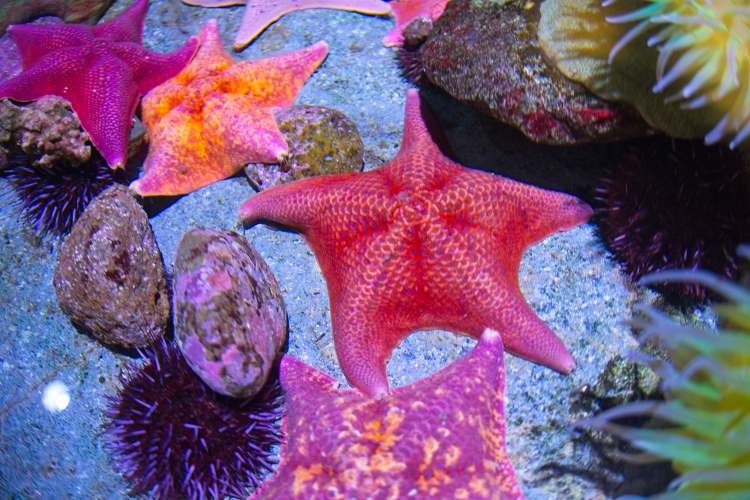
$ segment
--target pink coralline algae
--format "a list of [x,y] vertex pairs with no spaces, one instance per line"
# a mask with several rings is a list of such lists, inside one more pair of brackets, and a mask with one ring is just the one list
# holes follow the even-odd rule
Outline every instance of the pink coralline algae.
[[285,307],[278,285],[272,273],[258,252],[238,233],[214,229],[198,228],[185,234],[179,243],[174,266],[174,296],[175,336],[179,346],[189,364],[207,385],[220,394],[237,397],[251,397],[263,387],[276,358],[285,341],[287,319]]
[[53,282],[60,308],[75,323],[91,331],[103,343],[134,347],[148,346],[163,334],[169,319],[170,308],[166,277],[161,255],[145,213],[124,186],[117,184],[103,192],[91,202],[62,245],[53,278]]
[[519,129],[532,140],[543,144],[565,145],[615,140],[643,135],[650,129],[634,109],[625,105],[609,103],[591,93],[582,85],[565,78],[540,48],[536,33],[536,24],[540,16],[538,4],[513,0],[500,5],[492,2],[480,4],[467,0],[455,0],[447,5],[422,46],[414,50],[401,52],[402,68],[418,78],[423,74],[427,80],[461,101],[467,102],[484,112]]
[[245,174],[256,189],[261,190],[298,179],[320,175],[361,171],[364,166],[363,156],[364,146],[355,123],[336,110],[319,106],[291,106],[277,110],[274,114],[280,130],[289,147],[289,152],[281,163],[272,164],[262,163],[251,163],[245,166]]

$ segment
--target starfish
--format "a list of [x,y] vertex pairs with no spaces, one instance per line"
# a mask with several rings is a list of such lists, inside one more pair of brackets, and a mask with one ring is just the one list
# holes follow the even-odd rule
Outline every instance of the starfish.
[[353,11],[365,14],[386,15],[392,11],[389,3],[381,0],[232,0],[182,0],[186,4],[211,8],[246,4],[243,18],[234,42],[233,48],[238,51],[242,49],[258,36],[265,28],[289,12],[313,8],[326,8]]
[[39,25],[11,25],[7,31],[17,44],[23,61],[23,72],[0,85],[0,98],[10,98],[21,101],[32,101],[47,95],[54,95],[68,100],[95,147],[100,151],[111,168],[123,167],[127,159],[127,144],[135,109],[142,94],[178,73],[189,61],[198,47],[198,40],[193,36],[180,50],[167,54],[156,53],[141,47],[142,25],[150,0],[139,0],[118,16],[102,24],[94,26],[79,24]]
[[369,396],[381,396],[389,392],[385,366],[395,346],[413,331],[440,328],[478,338],[486,327],[498,330],[508,351],[567,374],[576,366],[573,358],[553,332],[533,313],[519,290],[518,273],[523,250],[556,232],[572,228],[586,222],[593,213],[590,207],[576,197],[527,185],[493,174],[463,167],[443,155],[427,129],[436,130],[431,114],[415,89],[407,93],[405,123],[401,147],[395,158],[378,169],[365,172],[308,178],[272,188],[250,197],[239,209],[243,223],[274,222],[300,232],[315,254],[328,285],[334,342],[341,369],[351,384]]
[[142,100],[142,117],[150,137],[150,150],[144,164],[144,175],[130,185],[131,190],[141,195],[170,195],[185,194],[234,174],[245,164],[253,162],[278,163],[286,156],[289,148],[272,114],[273,109],[291,105],[305,82],[327,56],[327,44],[321,42],[302,50],[266,59],[236,63],[224,49],[216,20],[210,20],[199,33],[201,46],[195,58],[180,74],[151,91]]
[[382,42],[384,46],[401,46],[403,43],[403,30],[412,20],[420,18],[429,19],[433,21],[437,20],[443,12],[449,0],[396,0],[391,2],[391,6],[396,20],[396,27],[385,36]]
[[356,390],[339,390],[336,380],[287,355],[281,359],[280,375],[285,394],[286,415],[284,425],[287,438],[281,449],[281,461],[273,476],[264,482],[250,500],[286,499],[303,499],[310,500],[344,498],[351,500],[380,499],[484,499],[523,500],[523,496],[505,449],[505,423],[503,400],[505,377],[501,335],[488,328],[472,351],[437,373],[408,386],[396,389],[382,400],[368,399]]

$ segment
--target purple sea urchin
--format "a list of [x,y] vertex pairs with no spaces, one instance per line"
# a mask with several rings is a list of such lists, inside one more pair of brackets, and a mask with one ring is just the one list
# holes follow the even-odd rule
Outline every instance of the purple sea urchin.
[[[739,268],[733,252],[738,243],[750,241],[750,206],[747,202],[747,195],[750,190],[750,173],[745,156],[722,146],[705,146],[699,142],[659,138],[639,142],[629,155],[612,170],[599,191],[603,207],[599,211],[599,232],[631,279],[638,280],[647,273],[661,269],[702,268],[713,271],[727,278],[734,278]],[[705,297],[703,289],[696,284],[660,285],[658,289],[686,298],[701,300]]]
[[227,496],[243,499],[246,495],[243,485],[258,485],[262,474],[270,470],[275,460],[269,456],[271,446],[280,442],[281,434],[279,423],[283,398],[278,381],[271,382],[252,399],[243,400],[224,397],[211,390],[192,371],[175,345],[161,341],[143,355],[148,360],[136,371],[121,377],[123,385],[117,397],[109,397],[110,405],[104,412],[109,420],[103,424],[115,467],[129,482],[133,493],[148,493],[148,498],[160,500],[223,498]]
[[61,235],[68,233],[91,200],[107,188],[125,179],[122,171],[114,172],[107,165],[100,153],[92,148],[91,159],[75,168],[65,161],[58,161],[46,166],[32,163],[31,159],[24,155],[14,155],[3,168],[1,173],[7,178],[19,197],[22,217],[38,235],[44,235],[50,233]]
[[[716,106],[725,112],[723,118],[705,137],[707,143],[712,144],[734,134],[729,146],[733,148],[750,137],[750,79],[747,74],[750,69],[750,2],[746,0],[645,0],[642,8],[624,14],[605,17],[608,22],[616,24],[638,22],[611,50],[609,56],[610,65],[621,49],[643,35],[649,35],[645,43],[659,51],[656,69],[657,82],[652,88],[656,94],[672,88],[672,93],[664,100],[680,102],[684,109],[694,109],[706,106]],[[611,5],[618,0],[604,0],[604,7]]]

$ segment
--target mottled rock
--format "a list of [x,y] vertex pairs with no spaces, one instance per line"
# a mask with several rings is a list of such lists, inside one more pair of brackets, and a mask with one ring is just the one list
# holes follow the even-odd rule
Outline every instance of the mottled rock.
[[326,107],[304,105],[283,108],[274,112],[277,123],[289,146],[289,153],[283,162],[278,164],[250,163],[244,169],[249,180],[258,191],[298,179],[320,175],[361,171],[364,166],[363,156],[364,146],[355,124],[341,112]]
[[246,398],[255,395],[264,385],[277,355],[285,342],[287,321],[285,305],[275,278],[262,257],[243,236],[231,231],[198,228],[184,234],[177,249],[174,266],[174,316],[176,340],[187,361],[204,382],[217,392],[225,395]]
[[42,16],[56,16],[62,18],[69,23],[84,23],[93,24],[101,17],[112,2],[112,0],[3,0],[0,4],[0,34],[4,34],[9,24],[23,24]]
[[55,270],[53,282],[61,310],[75,323],[91,331],[101,342],[129,347],[147,346],[163,334],[169,319],[170,307],[166,276],[161,256],[145,213],[123,185],[116,185],[103,192],[90,203],[63,243]]
[[[539,46],[536,30],[540,15],[538,2],[531,3],[520,0],[501,2],[474,2],[470,0],[453,0],[448,4],[416,56],[420,61],[427,79],[461,101],[468,102],[482,111],[517,128],[534,141],[545,144],[562,145],[607,141],[644,135],[650,129],[631,106],[608,102],[587,90],[583,85],[567,79],[554,65]],[[412,60],[408,65],[414,69]]]
[[[24,103],[15,103],[9,99],[0,99],[0,165],[6,162],[6,158],[16,154],[22,154],[32,159],[33,165],[48,166],[56,162],[64,162],[75,168],[91,159],[91,147],[88,134],[82,129],[79,118],[73,111],[68,101],[55,96],[45,96],[35,101]],[[128,147],[128,157],[137,152],[145,136],[145,128],[136,117],[131,130]]]

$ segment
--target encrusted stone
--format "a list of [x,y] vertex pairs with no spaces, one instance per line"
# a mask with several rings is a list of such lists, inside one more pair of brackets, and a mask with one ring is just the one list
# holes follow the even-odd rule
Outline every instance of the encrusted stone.
[[275,278],[262,257],[243,236],[231,231],[197,228],[185,233],[178,246],[174,266],[174,294],[175,336],[178,344],[190,366],[213,390],[225,395],[245,398],[255,395],[264,385],[277,355],[286,340],[287,316],[282,296]]
[[[90,160],[91,154],[89,135],[82,129],[79,118],[72,110],[67,100],[54,96],[45,96],[35,101],[24,103],[15,103],[9,99],[0,99],[0,165],[4,164],[11,155],[22,154],[32,159],[35,165],[46,166],[59,161],[70,164],[72,169]],[[139,149],[145,137],[145,128],[136,117],[131,128],[128,146],[128,157],[134,155]]]
[[[469,103],[484,112],[519,129],[532,140],[543,144],[564,145],[608,141],[644,135],[650,128],[632,107],[618,103],[610,103],[590,92],[581,84],[567,79],[541,49],[537,36],[537,25],[540,15],[538,2],[511,0],[504,2],[473,2],[469,0],[454,0],[449,2],[424,43],[412,57],[421,61],[427,79],[459,100]],[[413,74],[420,74],[413,67],[415,62],[405,64]]]
[[112,2],[112,0],[3,0],[0,4],[0,34],[4,34],[9,24],[21,24],[26,23],[41,16],[56,16],[62,18],[68,23],[81,23],[94,24],[104,13]]
[[283,108],[274,112],[277,123],[289,146],[289,153],[283,162],[278,164],[250,163],[244,169],[249,180],[257,190],[262,190],[298,179],[320,175],[361,171],[364,166],[364,146],[355,124],[339,111],[325,107],[304,105]]
[[62,245],[54,274],[53,282],[61,310],[75,323],[89,330],[102,342],[130,347],[147,346],[163,334],[169,319],[170,307],[166,276],[161,255],[145,213],[124,186],[118,184],[104,191],[91,202]]

